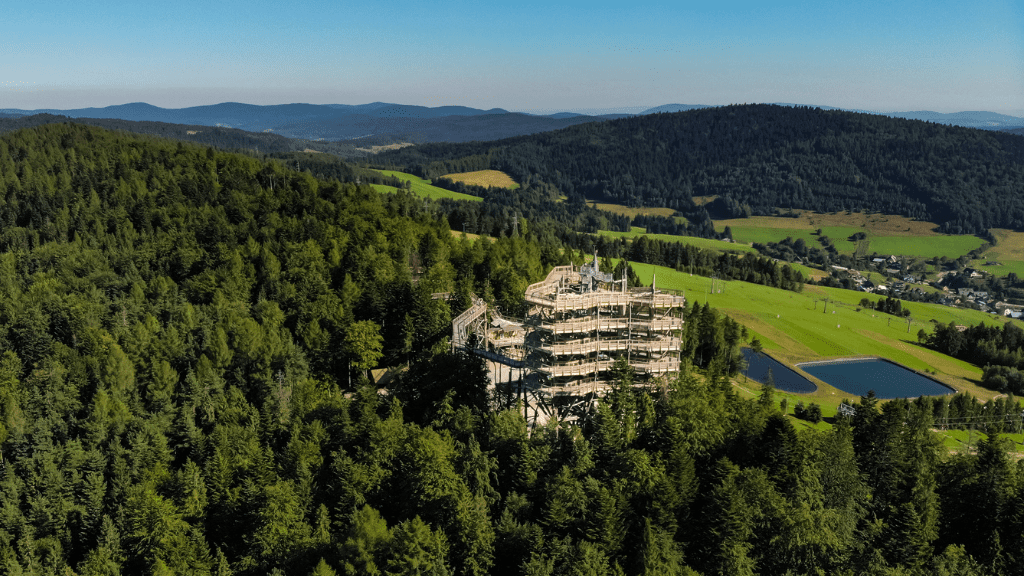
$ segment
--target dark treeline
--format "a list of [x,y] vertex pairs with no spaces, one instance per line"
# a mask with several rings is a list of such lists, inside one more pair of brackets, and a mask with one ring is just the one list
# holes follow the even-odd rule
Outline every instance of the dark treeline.
[[562,230],[576,230],[592,233],[602,230],[628,231],[630,227],[629,217],[594,208],[584,203],[572,203],[559,201],[555,190],[549,185],[537,182],[531,182],[519,189],[512,191],[499,188],[492,188],[483,193],[484,202],[470,202],[442,199],[439,203],[440,209],[444,211],[453,230],[495,237],[512,234],[514,221],[519,218],[527,223],[530,229],[555,234]]
[[[638,214],[632,219],[631,226],[646,228],[646,233],[653,234],[692,235],[688,222],[679,220],[675,217],[669,217],[653,215]],[[706,231],[703,237],[715,237],[710,231]]]
[[[521,306],[524,287],[572,256],[558,240],[526,230],[519,236],[472,242],[453,238],[442,211],[403,191],[390,195],[287,168],[283,163],[74,125],[56,124],[0,136],[0,571],[4,574],[430,574],[441,575],[854,574],[1024,574],[1024,477],[996,435],[978,444],[976,453],[949,456],[929,429],[936,424],[931,403],[861,399],[852,418],[836,420],[833,429],[797,431],[770,399],[745,400],[725,378],[740,368],[744,327],[704,305],[687,307],[683,375],[661,385],[640,389],[627,365],[618,365],[611,390],[580,422],[529,428],[518,407],[508,409],[488,393],[482,362],[447,351],[451,320],[474,292],[506,310]],[[408,366],[378,391],[364,377],[377,366]]]
[[1012,134],[848,112],[766,105],[738,105],[668,114],[658,114],[575,126],[557,131],[491,142],[455,144],[436,143],[383,153],[374,162],[407,167],[428,178],[459,171],[489,168],[504,170],[519,182],[529,175],[552,184],[564,194],[636,206],[665,206],[677,209],[688,218],[697,218],[692,196],[715,195],[723,199],[711,207],[731,216],[775,213],[777,209],[795,208],[829,212],[849,209],[874,210],[937,222],[943,232],[977,234],[995,226],[1024,230],[1024,203],[1015,192],[1024,186],[1024,140]]
[[945,396],[930,398],[935,425],[944,428],[982,431],[989,435],[1008,433],[1019,433],[1024,430],[1024,408],[1012,393],[1007,397],[1001,397],[982,403],[968,393],[958,393],[951,397]]
[[805,280],[802,274],[788,265],[779,263],[769,258],[757,255],[704,249],[686,243],[651,239],[642,235],[630,240],[568,233],[563,240],[566,244],[588,253],[596,248],[599,255],[615,258],[624,258],[630,261],[664,266],[708,277],[715,276],[724,280],[736,280],[796,291],[802,291]]
[[838,253],[831,239],[826,236],[818,236],[818,245],[808,244],[802,237],[795,240],[788,237],[779,242],[753,243],[753,247],[760,253],[770,257],[789,262],[799,261],[808,264],[814,264],[827,269],[832,265],[837,265],[850,268],[854,268],[863,265],[855,256],[851,255]]
[[932,333],[919,335],[929,347],[948,355],[984,367],[982,386],[1005,393],[1024,395],[1024,330],[1014,323],[1008,322],[1000,326],[988,326],[983,323],[962,330],[952,323],[946,325],[937,323]]
[[379,184],[408,189],[408,183],[396,177],[385,175],[377,171],[359,167],[339,159],[333,155],[316,152],[298,151],[291,152],[281,152],[273,154],[267,157],[281,161],[288,167],[298,171],[308,171],[318,179],[336,179],[344,183]]

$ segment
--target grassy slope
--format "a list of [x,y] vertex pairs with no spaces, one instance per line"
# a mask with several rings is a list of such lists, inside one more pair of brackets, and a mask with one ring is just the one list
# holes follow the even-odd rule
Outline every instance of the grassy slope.
[[671,217],[675,214],[675,210],[671,208],[633,208],[618,204],[611,204],[594,202],[590,202],[593,207],[597,209],[627,216],[633,218],[639,215],[647,215],[667,217]]
[[[376,170],[384,175],[396,177],[402,180],[411,182],[411,190],[414,194],[432,199],[447,198],[458,200],[479,201],[483,200],[478,197],[454,192],[431,185],[430,181],[422,179],[416,176],[398,171],[386,170]],[[393,193],[397,189],[391,186],[373,184],[373,186],[378,192]]]
[[[864,293],[810,286],[801,294],[738,282],[729,282],[721,294],[706,294],[711,280],[666,268],[634,263],[633,267],[646,283],[656,270],[660,287],[685,290],[690,297],[706,301],[746,326],[777,359],[789,364],[818,358],[853,355],[879,355],[916,369],[936,372],[935,377],[960,391],[968,392],[983,400],[993,398],[997,393],[977,386],[981,376],[980,368],[920,347],[916,341],[917,330],[932,331],[933,321],[958,324],[1001,323],[1006,319],[974,311],[917,303],[907,303],[913,314],[909,332],[906,321],[870,310],[856,311]],[[730,226],[737,243],[775,241],[790,236],[818,246],[816,230],[831,238],[839,250],[847,252],[957,257],[981,245],[984,241],[974,236],[947,236],[935,234],[932,224],[893,216],[866,214],[823,214],[804,213],[798,218],[759,217],[715,222],[717,231]],[[1013,271],[1024,278],[1024,233],[996,230],[997,246],[987,251],[984,256],[1004,265],[983,268],[1000,276]],[[841,401],[858,399],[794,368],[819,386],[813,394],[775,393],[776,403],[786,397],[790,416],[798,401],[819,403],[826,419],[834,417]],[[949,451],[968,451],[968,431],[951,430],[938,432]],[[747,398],[758,397],[760,384],[740,376],[734,385],[738,393]],[[650,235],[664,240],[685,242],[720,250],[723,242],[665,235]],[[798,429],[829,429],[827,420],[814,424],[791,417]],[[1018,456],[1024,455],[1024,434],[1008,435]],[[845,239],[859,231],[867,232],[869,240],[856,243]],[[600,232],[613,237],[636,237],[644,232],[635,228],[631,233]],[[807,275],[818,272],[799,265],[792,265]],[[982,433],[972,432],[970,444],[975,446]],[[831,300],[827,315],[821,301],[825,296]],[[743,244],[726,244],[730,250],[744,250]]]
[[520,188],[520,185],[504,172],[496,170],[482,170],[470,172],[448,174],[443,176],[445,178],[470,185],[476,185],[484,187],[491,187],[504,188],[512,190]]
[[[655,270],[659,287],[686,291],[689,298],[708,303],[743,324],[761,340],[766,350],[787,364],[825,358],[861,355],[878,355],[901,363],[913,369],[935,371],[936,378],[960,391],[967,391],[981,398],[992,398],[996,393],[976,385],[981,375],[980,368],[918,346],[916,335],[921,328],[930,333],[933,320],[946,323],[970,324],[1004,322],[1004,318],[973,311],[919,303],[906,303],[912,315],[909,334],[905,320],[870,310],[857,311],[858,303],[865,295],[854,291],[808,286],[802,294],[740,282],[727,282],[722,293],[706,294],[710,286],[710,279],[651,265],[632,264],[642,281],[649,283]],[[801,396],[822,403],[827,400],[834,406],[846,394],[805,373],[819,388],[817,392]],[[827,313],[823,313],[822,299],[827,296],[830,300]]]
[[646,234],[643,228],[635,227],[629,232],[605,231],[606,230],[598,231],[600,235],[607,236],[613,238],[635,238],[642,235],[646,236],[650,239],[655,239],[670,242],[677,242],[694,245],[700,248],[704,248],[719,251],[728,251],[744,253],[756,253],[758,252],[748,245],[726,242],[718,240],[708,239],[693,237],[664,234]]
[[[993,229],[992,231],[997,241],[996,245],[984,251],[982,259],[972,261],[973,265],[996,276],[1004,276],[1012,272],[1016,273],[1019,277],[1024,277],[1024,232],[1018,232],[1002,229]],[[986,260],[998,261],[1001,266],[984,266]]]
[[[715,222],[716,231],[729,226],[736,241],[742,243],[758,242],[763,243],[780,241],[788,236],[794,239],[802,238],[810,246],[819,246],[816,230],[821,229],[823,234],[831,239],[840,253],[852,254],[859,249],[861,254],[877,253],[924,257],[946,256],[953,259],[982,245],[984,241],[974,236],[956,236],[940,235],[934,232],[935,224],[911,220],[900,216],[860,213],[840,213],[824,214],[797,211],[797,218],[761,216],[741,219],[720,220]],[[865,232],[869,238],[861,246],[847,239],[858,232]]]
[[[807,287],[802,294],[740,282],[728,282],[723,293],[706,295],[707,302],[741,323],[762,341],[767,351],[818,385],[818,391],[808,394],[796,394],[776,390],[775,401],[786,398],[792,423],[799,429],[828,429],[842,400],[858,401],[855,396],[832,387],[792,366],[793,363],[826,357],[857,355],[876,355],[885,357],[919,370],[934,370],[936,378],[959,391],[968,392],[984,401],[995,397],[997,393],[977,386],[981,373],[980,368],[921,347],[916,342],[916,332],[921,328],[931,331],[932,320],[965,324],[1004,322],[1004,318],[973,311],[928,304],[909,303],[913,319],[909,335],[906,322],[891,316],[868,310],[856,311],[856,305],[864,293],[831,288]],[[633,267],[643,282],[649,283],[655,271],[659,287],[686,291],[687,296],[703,302],[711,280],[661,267],[632,263]],[[825,421],[814,424],[792,417],[793,408],[800,402],[820,404]],[[949,451],[967,451],[967,431],[949,430],[937,432]],[[760,384],[740,376],[733,386],[742,397],[751,398],[759,396]],[[1024,434],[1009,434],[1018,457],[1024,456]],[[821,297],[830,297],[829,313],[822,313]],[[983,435],[975,430],[972,434],[972,446]]]
[[[638,227],[632,227],[631,232],[599,231],[600,235],[616,238],[635,238],[642,235],[652,239],[656,239],[668,242],[675,242],[692,245],[699,248],[721,252],[734,252],[744,254],[759,254],[756,250],[750,246],[742,244],[725,242],[718,240],[694,237],[663,234],[647,234],[644,228]],[[792,268],[802,273],[805,278],[820,277],[826,275],[822,271],[796,263],[789,263]]]

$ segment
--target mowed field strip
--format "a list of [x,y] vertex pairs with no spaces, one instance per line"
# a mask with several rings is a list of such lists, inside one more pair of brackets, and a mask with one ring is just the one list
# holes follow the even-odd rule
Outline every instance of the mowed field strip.
[[752,246],[712,239],[664,234],[647,234],[643,228],[633,227],[630,232],[623,232],[602,230],[598,232],[599,235],[617,239],[620,238],[635,239],[641,236],[645,236],[649,239],[688,244],[701,248],[710,249],[718,251],[727,251],[741,253],[758,253]]
[[[375,170],[383,175],[395,177],[403,181],[407,181],[411,182],[411,192],[419,196],[434,199],[446,198],[458,200],[477,201],[482,201],[482,198],[443,189],[432,185],[429,180],[425,180],[414,175],[402,172],[390,170]],[[398,190],[392,186],[376,184],[371,185],[379,192],[390,193],[394,193]]]
[[458,182],[462,182],[468,185],[476,185],[484,187],[504,188],[513,190],[517,189],[521,186],[504,172],[496,170],[482,170],[478,171],[447,174],[441,177]]
[[675,210],[671,208],[636,208],[628,207],[624,205],[594,202],[589,202],[591,206],[597,209],[627,216],[633,218],[639,215],[652,216],[672,217],[675,213]]
[[[689,301],[705,302],[739,322],[760,339],[766,351],[787,364],[832,358],[865,355],[882,356],[920,371],[935,371],[935,378],[960,391],[967,391],[982,399],[993,398],[997,393],[978,386],[982,372],[980,368],[924,348],[917,343],[917,333],[921,328],[930,333],[935,322],[971,325],[979,323],[1003,324],[1006,318],[976,311],[912,302],[903,305],[912,312],[909,330],[905,319],[866,309],[858,310],[860,300],[865,297],[877,302],[880,297],[847,290],[809,286],[799,293],[736,281],[720,283],[722,292],[708,293],[712,284],[708,278],[681,272],[665,267],[631,263],[642,282],[649,284],[656,272],[658,288],[684,290]],[[818,385],[818,391],[801,397],[837,400],[849,395],[797,370]]]

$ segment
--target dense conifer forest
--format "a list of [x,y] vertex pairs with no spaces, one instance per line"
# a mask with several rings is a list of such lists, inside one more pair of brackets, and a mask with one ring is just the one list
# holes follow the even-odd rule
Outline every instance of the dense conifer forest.
[[[0,136],[0,574],[561,574],[1024,574],[1024,473],[996,434],[970,454],[949,455],[930,430],[939,406],[928,400],[879,402],[869,395],[828,431],[796,430],[765,388],[759,400],[742,400],[726,378],[740,369],[745,329],[730,318],[697,303],[687,309],[683,375],[651,389],[635,387],[628,366],[619,365],[612,392],[580,423],[531,428],[503,391],[489,392],[481,362],[448,350],[450,322],[475,293],[508,311],[521,306],[524,287],[579,254],[551,228],[473,242],[453,237],[444,207],[401,192],[382,196],[367,185],[316,177],[287,163],[72,124],[51,124]],[[368,382],[368,369],[407,366],[381,390]]]
[[817,211],[868,210],[902,215],[938,223],[944,233],[979,234],[994,226],[1024,230],[1024,140],[1014,134],[965,128],[851,112],[768,105],[737,105],[646,116],[580,125],[556,131],[492,142],[457,144],[434,143],[382,153],[372,162],[405,166],[428,178],[454,172],[489,168],[503,170],[519,181],[537,178],[554,186],[564,195],[632,205],[674,207],[690,220],[701,222],[702,216],[691,200],[693,196],[719,196],[709,208],[723,218],[775,213],[779,209],[805,209]]
[[327,153],[344,157],[355,157],[369,155],[367,147],[378,144],[387,144],[397,141],[391,138],[365,138],[334,142],[290,138],[269,132],[255,132],[219,126],[179,124],[155,121],[135,121],[110,118],[76,118],[45,113],[26,116],[0,117],[0,133],[54,123],[68,122],[96,126],[111,130],[156,136],[230,150],[242,150],[263,154],[284,154],[312,149],[320,153]]

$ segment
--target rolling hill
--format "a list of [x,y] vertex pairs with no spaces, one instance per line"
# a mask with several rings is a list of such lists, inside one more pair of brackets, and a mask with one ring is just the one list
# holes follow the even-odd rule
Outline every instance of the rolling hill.
[[740,105],[634,117],[570,127],[563,130],[485,143],[463,144],[436,143],[387,152],[374,159],[385,165],[402,166],[426,178],[464,169],[498,169],[520,182],[532,177],[553,185],[570,199],[603,201],[631,206],[671,207],[693,221],[694,196],[718,196],[706,208],[717,217],[740,217],[753,214],[771,215],[790,208],[827,212],[855,210],[896,214],[938,223],[943,233],[979,234],[994,226],[1024,230],[1024,141],[1012,134],[852,112],[770,105]]
[[288,104],[264,106],[229,102],[214,105],[172,109],[161,108],[145,103],[133,103],[106,107],[65,110],[0,110],[0,117],[22,117],[39,114],[59,115],[77,119],[112,119],[142,122],[156,122],[240,129],[253,132],[271,132],[291,138],[337,141],[375,136],[374,143],[490,140],[557,129],[576,124],[620,117],[624,115],[593,116],[578,114],[535,115],[509,112],[499,108],[484,110],[461,106],[429,107],[378,102],[360,105],[339,105]]
[[[379,102],[358,105],[330,104],[323,105],[305,104],[257,105],[233,102],[176,109],[167,109],[140,102],[105,107],[63,110],[49,109],[32,110],[0,109],[0,118],[47,114],[66,116],[72,118],[113,119],[234,128],[257,132],[273,132],[287,137],[305,139],[343,140],[374,136],[376,145],[403,142],[459,142],[492,140],[553,130],[581,123],[626,117],[634,114],[608,114],[601,110],[577,112],[562,111],[547,115],[512,112],[501,108],[481,109],[463,106],[447,106],[431,107]],[[846,110],[951,125],[998,130],[1024,127],[1024,118],[989,112],[957,112],[948,114],[926,111],[879,113],[861,110]],[[677,112],[717,107],[703,104],[667,104],[638,111],[637,115]],[[790,107],[805,107],[793,104],[778,104]],[[819,107],[825,110],[840,110],[832,107]]]

